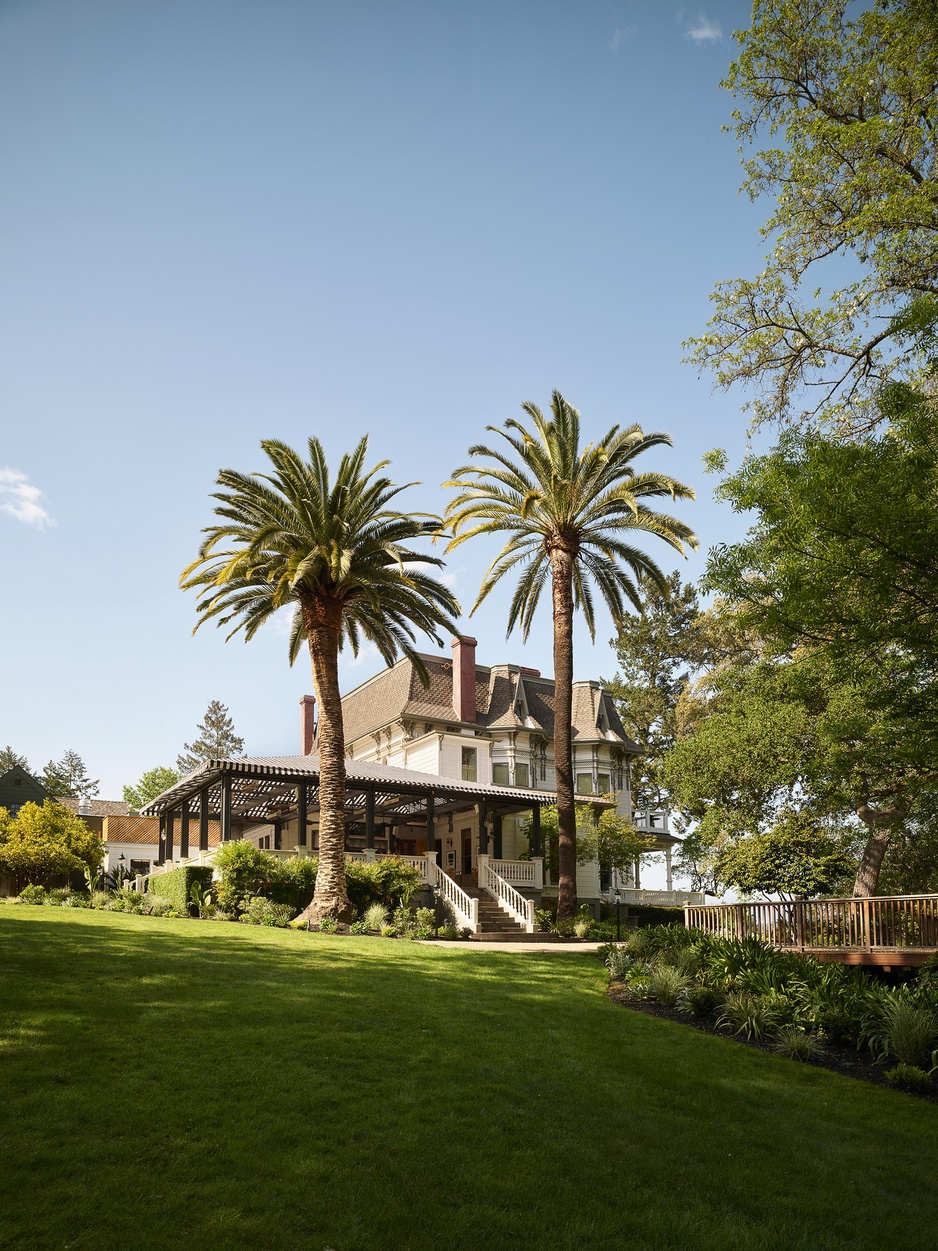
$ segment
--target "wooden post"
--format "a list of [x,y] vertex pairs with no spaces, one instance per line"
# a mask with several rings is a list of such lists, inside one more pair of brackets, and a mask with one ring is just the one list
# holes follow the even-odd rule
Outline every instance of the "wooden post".
[[174,853],[174,809],[169,809],[166,815],[165,861],[172,861]]
[[188,799],[183,802],[181,809],[180,826],[180,859],[188,859],[189,855],[189,824],[190,814],[189,801]]
[[231,775],[223,772],[221,781],[220,826],[220,842],[224,843],[231,840]]
[[479,829],[479,850],[481,855],[488,855],[488,807],[487,803],[484,799],[479,801],[478,807]]
[[532,855],[538,857],[542,855],[541,842],[541,813],[539,804],[534,804],[532,811]]
[[496,860],[501,860],[503,851],[502,844],[502,814],[496,813],[494,817],[493,844],[493,855]]
[[199,793],[199,848],[200,852],[209,850],[209,832],[208,828],[209,816],[209,800],[210,788],[207,784]]
[[431,855],[435,858],[436,849],[435,838],[435,798],[432,791],[427,797],[426,818],[426,828],[427,854]]
[[795,936],[797,945],[800,950],[804,951],[804,930],[803,926],[804,916],[804,901],[797,900],[794,904],[795,910]]
[[166,836],[166,811],[159,813],[159,835],[157,863],[161,865],[165,860]]
[[307,847],[307,784],[301,784],[296,787],[298,831],[297,846]]
[[367,790],[366,795],[365,822],[366,832],[366,849],[373,850],[375,846],[375,795],[374,790]]
[[873,941],[872,943],[873,936],[870,923],[871,919],[870,914],[870,902],[869,898],[864,898],[861,902],[861,909],[863,921],[864,937],[864,944],[867,951],[872,951]]
[[274,850],[281,850],[282,846],[282,823],[279,819],[275,819],[273,823],[274,827]]

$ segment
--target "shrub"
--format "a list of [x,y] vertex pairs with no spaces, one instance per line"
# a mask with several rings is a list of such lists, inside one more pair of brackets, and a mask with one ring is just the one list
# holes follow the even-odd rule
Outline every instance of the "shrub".
[[70,898],[73,893],[70,887],[63,887],[61,888],[54,888],[46,893],[46,902],[51,905],[58,906],[65,904],[66,900]]
[[905,1063],[901,1063],[885,1073],[886,1081],[897,1088],[919,1094],[931,1094],[935,1092],[935,1087],[928,1073],[916,1066]]
[[24,904],[41,905],[51,901],[47,898],[47,892],[41,885],[35,884],[31,884],[24,887],[20,892],[17,901]]
[[605,959],[606,966],[609,971],[611,980],[622,981],[632,966],[633,960],[628,950],[622,947],[613,947]]
[[111,907],[112,899],[110,893],[105,890],[92,890],[90,897],[90,907],[99,909]]
[[716,1012],[723,1002],[723,996],[721,992],[713,987],[705,985],[695,985],[685,988],[676,1004],[680,1010],[701,1017],[709,1016]]
[[214,899],[206,883],[196,881],[191,884],[190,893],[191,904],[197,909],[200,919],[210,917],[214,909]]
[[364,920],[360,920],[353,923],[349,926],[349,931],[350,935],[357,936],[366,935],[371,933],[371,928]]
[[407,903],[420,886],[421,876],[418,870],[397,857],[383,857],[373,862],[346,861],[346,873],[349,898],[358,913],[362,916],[372,903],[382,903],[389,908]]
[[654,968],[650,974],[647,985],[647,996],[665,1006],[674,1006],[685,985],[685,979],[678,969],[665,965]]
[[339,926],[339,922],[333,917],[327,915],[322,917],[318,924],[318,932],[326,934],[334,934],[338,932]]
[[587,905],[581,905],[574,917],[559,922],[552,916],[550,927],[551,932],[566,937],[585,937],[585,934],[577,934],[577,926],[588,928],[593,922]]
[[717,1020],[718,1025],[729,1027],[738,1035],[743,1034],[750,1040],[761,1040],[778,1025],[777,1013],[759,997],[748,992],[742,991],[728,993]]
[[213,872],[212,868],[208,866],[184,865],[149,877],[149,893],[154,893],[171,902],[177,913],[182,916],[188,916],[192,899],[192,889],[197,884],[204,890],[211,885]]
[[365,911],[362,917],[362,922],[369,931],[380,931],[387,922],[388,918],[388,912],[384,903],[372,903]]
[[447,924],[440,927],[437,931],[437,936],[442,939],[447,940],[458,940],[461,936],[459,929],[455,926]]
[[933,1050],[938,1046],[938,1011],[928,1006],[912,1002],[910,998],[901,992],[889,998],[882,1013],[882,1029],[872,1038],[873,1050],[878,1052],[881,1059],[894,1058],[903,1065],[923,1067],[929,1064]]
[[88,827],[82,819],[61,804],[51,799],[46,799],[41,806],[31,802],[24,803],[15,817],[10,817],[6,809],[0,809],[0,870],[11,875],[18,884],[41,882],[51,876],[85,870],[93,873],[104,857],[103,845],[95,832]]
[[387,924],[380,929],[381,936],[387,938],[397,938],[399,934],[398,928],[392,924]]
[[554,923],[555,913],[550,908],[534,908],[534,918],[539,932],[550,932]]
[[266,895],[280,873],[280,863],[277,857],[256,847],[245,839],[222,843],[215,855],[214,868],[222,874],[217,889],[219,902],[227,911],[239,913],[246,907],[250,898],[259,895]]
[[795,1061],[806,1061],[817,1057],[825,1051],[824,1043],[817,1035],[808,1033],[796,1025],[786,1025],[778,1029],[772,1048],[779,1054]]
[[239,920],[245,923],[273,927],[283,927],[291,920],[294,914],[292,905],[275,903],[263,897],[255,897],[248,900]]
[[178,917],[179,913],[176,908],[173,900],[151,891],[146,896],[145,911],[153,916],[171,918]]
[[577,938],[584,939],[589,937],[594,924],[592,918],[588,917],[577,917],[574,922],[573,927],[574,933]]

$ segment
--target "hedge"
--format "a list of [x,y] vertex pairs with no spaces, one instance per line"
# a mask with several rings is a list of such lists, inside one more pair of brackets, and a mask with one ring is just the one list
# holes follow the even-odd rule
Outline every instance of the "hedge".
[[199,884],[206,890],[212,885],[213,871],[211,866],[184,865],[157,875],[151,875],[148,880],[148,889],[149,893],[168,899],[180,914],[188,915],[193,885]]

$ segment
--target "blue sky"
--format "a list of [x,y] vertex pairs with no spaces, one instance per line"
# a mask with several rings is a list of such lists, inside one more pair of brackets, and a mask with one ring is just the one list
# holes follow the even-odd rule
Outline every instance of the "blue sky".
[[[740,520],[713,502],[700,457],[716,444],[738,457],[746,447],[742,395],[721,396],[682,361],[681,341],[704,328],[713,283],[760,268],[762,207],[742,198],[735,140],[721,132],[732,103],[718,87],[749,6],[729,0],[684,8],[651,0],[469,3],[355,0],[7,0],[0,8],[0,269],[0,541],[5,559],[0,734],[36,767],[74,747],[110,798],[154,764],[172,763],[213,697],[227,703],[250,754],[299,751],[299,696],[312,689],[307,663],[288,668],[285,634],[275,625],[247,646],[207,629],[192,637],[196,600],[178,589],[179,571],[194,557],[218,469],[261,470],[260,439],[321,437],[333,462],[365,432],[398,481],[421,480],[405,499],[416,511],[442,509],[442,483],[484,431],[560,388],[597,435],[615,421],[669,431],[675,444],[647,460],[696,487],[699,501],[679,507],[706,547],[739,533]],[[492,597],[465,627],[479,639],[479,662],[518,661],[550,672],[550,620],[545,614],[526,645],[505,638],[507,595]],[[447,575],[468,611],[493,548],[482,542],[454,553]],[[603,617],[595,649],[582,629],[576,641],[578,678],[611,673],[610,622]],[[346,689],[377,670],[376,656],[342,662]],[[687,578],[700,576],[704,554],[682,564]]]

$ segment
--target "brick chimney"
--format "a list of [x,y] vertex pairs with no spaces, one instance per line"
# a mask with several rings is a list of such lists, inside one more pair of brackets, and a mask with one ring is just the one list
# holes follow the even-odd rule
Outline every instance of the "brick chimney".
[[477,717],[476,698],[476,668],[475,655],[477,640],[467,636],[458,636],[452,640],[453,656],[453,706],[460,721],[474,723]]
[[315,724],[315,711],[316,701],[313,695],[305,695],[300,699],[301,711],[302,737],[302,755],[310,755],[313,748]]

